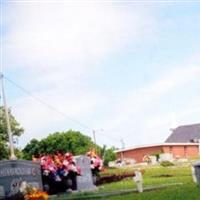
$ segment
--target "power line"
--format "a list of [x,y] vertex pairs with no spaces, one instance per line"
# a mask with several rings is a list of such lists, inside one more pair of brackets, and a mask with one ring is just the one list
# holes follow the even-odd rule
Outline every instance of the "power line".
[[[35,96],[30,93],[32,92],[30,92],[26,89],[18,84],[17,83],[6,76],[4,75],[2,75],[5,80],[6,80],[22,91],[36,101],[37,101],[43,105],[44,105],[49,108],[49,109],[54,111],[58,113],[71,121],[91,131],[94,131],[95,129],[90,127],[87,125],[83,123],[78,120],[74,119],[67,115],[63,112],[59,110],[55,107],[47,103],[43,100],[42,99]],[[107,134],[101,132],[101,134],[98,133],[98,130],[97,133],[99,135],[105,136],[103,137],[110,138],[112,140],[114,140],[118,142],[120,142],[120,140],[116,138],[114,138]]]
[[90,130],[94,130],[92,128],[77,120],[72,118],[71,117],[67,115],[63,112],[59,110],[55,107],[47,103],[41,99],[31,94],[31,92],[30,92],[23,87],[18,84],[12,80],[8,78],[8,77],[4,75],[3,77],[9,82],[19,89],[21,90],[29,96],[33,98],[35,100],[39,102],[47,107],[52,110],[58,113],[71,121],[73,121],[73,122],[78,124],[83,127]]
[[96,133],[99,135],[101,135],[107,138],[110,138],[110,140],[114,140],[118,142],[119,143],[120,143],[120,139],[118,139],[107,134],[102,132],[100,133],[97,131]]

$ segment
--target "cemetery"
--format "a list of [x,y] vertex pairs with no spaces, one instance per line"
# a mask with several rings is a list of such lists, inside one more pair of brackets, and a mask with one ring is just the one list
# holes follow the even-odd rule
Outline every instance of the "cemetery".
[[197,22],[200,18],[200,0],[126,0],[0,0],[0,200],[189,200],[200,200],[200,97],[199,93],[200,79],[200,27]]
[[[111,149],[110,163],[105,162],[105,151],[103,159],[98,155],[100,148],[92,142],[90,138],[83,135],[79,132],[75,132],[70,130],[67,132],[50,134],[48,137],[40,141],[33,140],[26,146],[22,152],[23,156],[32,159],[17,159],[15,152],[9,120],[9,114],[8,109],[4,107],[7,120],[7,130],[9,141],[9,159],[4,158],[0,162],[0,199],[5,200],[45,200],[50,199],[54,200],[61,199],[95,199],[100,198],[113,200],[122,198],[127,200],[132,199],[161,199],[165,200],[174,199],[182,199],[183,195],[185,200],[196,199],[200,194],[200,167],[199,156],[186,158],[174,157],[172,153],[168,152],[162,152],[155,154],[145,154],[141,160],[143,162],[137,162],[133,158],[129,159],[125,157],[119,157],[114,161],[113,155],[114,151]],[[84,154],[78,154],[74,155],[70,152],[65,152],[61,149],[67,146],[73,137],[73,146],[80,152],[80,141],[86,144],[84,151],[92,146],[94,148]],[[46,147],[49,147],[49,152],[46,152]],[[107,163],[104,167],[102,163]],[[150,151],[148,153],[156,153]]]
[[[92,176],[91,161],[87,156],[74,157],[76,163],[76,167],[72,169],[77,173],[76,180],[76,185],[74,189],[70,180],[60,181],[56,180],[57,174],[52,174],[54,171],[48,160],[49,170],[53,170],[48,172],[52,176],[50,181],[54,180],[53,183],[48,182],[44,182],[44,172],[47,168],[44,169],[44,163],[42,164],[37,161],[11,160],[0,161],[0,199],[26,199],[30,200],[49,199],[93,199],[100,198],[113,200],[122,198],[127,199],[146,199],[148,196],[148,199],[182,199],[182,195],[184,194],[186,199],[197,199],[198,195],[200,195],[200,177],[198,159],[186,161],[181,164],[176,161],[173,162],[173,166],[163,166],[157,163],[156,165],[147,164],[138,169],[138,164],[131,166],[125,166],[114,168],[107,168],[100,172],[100,177],[95,183]],[[21,195],[23,190],[23,184],[27,186],[26,184],[37,189],[26,197]],[[69,186],[72,190],[67,190]],[[42,157],[42,162],[45,160]]]
[[[200,190],[198,185],[193,181],[191,171],[191,165],[188,165],[186,162],[185,165],[181,166],[176,165],[172,167],[152,166],[148,166],[144,167],[143,180],[143,192],[141,193],[138,192],[137,186],[135,181],[133,181],[133,177],[126,178],[122,180],[115,182],[104,184],[98,186],[98,191],[85,193],[77,193],[63,194],[59,196],[53,197],[53,199],[106,199],[112,200],[119,199],[125,199],[129,200],[134,199],[143,200],[148,199],[157,200],[162,199],[166,200],[183,199],[183,195],[186,200],[194,199],[197,200],[200,194]],[[129,168],[108,169],[106,172],[102,172],[102,176],[110,174],[117,174],[121,175],[128,172],[132,173],[137,169]]]
[[[174,157],[172,153],[147,154],[142,157],[142,162],[137,162],[133,159],[126,158],[113,160],[113,149],[112,154],[111,162],[103,166],[106,158],[104,152],[104,158],[102,159],[97,152],[100,152],[97,147],[83,154],[78,154],[74,155],[70,152],[66,152],[56,149],[66,147],[73,136],[74,144],[79,151],[79,142],[84,141],[86,145],[86,149],[94,145],[89,138],[78,132],[71,131],[52,134],[45,139],[36,142],[33,140],[26,146],[22,152],[24,156],[33,159],[17,159],[14,148],[13,142],[11,138],[12,133],[8,131],[10,152],[9,159],[2,159],[0,162],[0,199],[5,200],[45,200],[50,199],[55,200],[60,199],[98,199],[132,199],[161,199],[165,200],[174,199],[182,199],[183,195],[185,200],[196,199],[200,194],[200,157],[196,156],[192,158],[188,158]],[[46,146],[49,146],[49,153],[45,153]],[[44,150],[42,145],[46,142],[51,142],[46,144]],[[38,148],[35,148],[37,143]],[[57,143],[54,142],[56,139]]]
[[0,200],[88,200],[92,199],[121,200],[200,200],[200,97],[199,93],[200,79],[200,27],[198,23],[200,16],[200,0],[126,0],[0,0],[0,148]]

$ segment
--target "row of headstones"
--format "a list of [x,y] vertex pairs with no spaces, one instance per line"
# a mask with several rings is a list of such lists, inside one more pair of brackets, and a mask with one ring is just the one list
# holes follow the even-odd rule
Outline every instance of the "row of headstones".
[[[12,196],[18,193],[19,192],[20,184],[24,181],[28,183],[30,185],[34,187],[38,188],[42,190],[43,188],[41,173],[41,168],[40,163],[30,161],[20,160],[6,160],[4,161],[0,161],[0,199],[4,199],[6,197]],[[90,159],[86,156],[78,156],[75,158],[78,166],[80,166],[81,170],[81,176],[77,176],[77,190],[82,191],[96,190],[96,186],[93,183],[92,175],[90,167]]]
[[158,157],[152,155],[148,156],[148,158],[149,162],[146,161],[142,163],[135,163],[137,162],[133,159],[129,158],[122,159],[124,160],[119,159],[115,161],[110,161],[108,164],[109,167],[121,167],[129,165],[127,166],[134,166],[132,167],[139,165],[137,164],[141,165],[145,165],[144,166],[148,164],[155,165],[156,165],[163,161],[168,161],[172,162],[174,161],[173,154],[169,153],[161,153],[163,154],[159,154],[159,158],[156,158]]

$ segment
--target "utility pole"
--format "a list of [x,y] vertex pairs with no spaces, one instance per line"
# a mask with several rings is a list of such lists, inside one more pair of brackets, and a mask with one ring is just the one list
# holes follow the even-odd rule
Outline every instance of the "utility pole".
[[96,152],[96,133],[94,129],[92,130],[93,136],[94,148],[95,154]]
[[13,138],[11,130],[10,122],[9,117],[7,105],[5,93],[4,88],[3,74],[0,74],[1,83],[2,89],[2,96],[4,107],[6,121],[7,129],[8,136],[9,140],[10,154],[10,160],[15,160],[18,158],[15,155],[14,151]]
[[121,160],[122,162],[124,158],[123,153],[124,152],[122,152],[125,147],[125,144],[123,139],[121,137],[121,141],[120,139],[121,143],[121,146],[122,144],[121,149]]
[[98,153],[96,154],[101,153],[97,151],[100,149],[96,148],[97,147],[96,136],[96,132],[100,131],[104,131],[102,128],[100,129],[93,129],[92,131],[93,137],[94,147],[95,153]]
[[92,130],[93,134],[93,139],[95,146],[96,144],[96,134],[95,130]]
[[121,140],[121,146],[122,144],[121,148],[124,149],[125,148],[125,144],[123,139],[121,138],[120,142]]

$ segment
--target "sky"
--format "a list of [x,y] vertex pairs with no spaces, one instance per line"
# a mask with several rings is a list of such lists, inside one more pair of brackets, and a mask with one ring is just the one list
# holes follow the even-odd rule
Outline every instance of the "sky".
[[93,138],[92,130],[95,130],[97,144],[118,147],[162,143],[171,134],[170,129],[182,125],[200,123],[200,39],[200,1],[117,1],[113,0],[95,1],[77,1],[17,0],[1,0],[1,69],[6,79],[4,79],[7,102],[17,120],[25,130],[24,134],[20,137],[17,146],[22,147],[28,143],[32,138],[41,139],[52,133],[66,131],[70,129],[80,132]]

